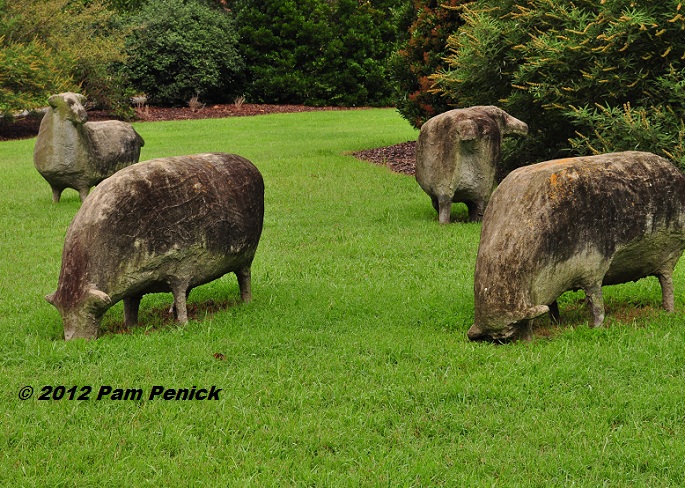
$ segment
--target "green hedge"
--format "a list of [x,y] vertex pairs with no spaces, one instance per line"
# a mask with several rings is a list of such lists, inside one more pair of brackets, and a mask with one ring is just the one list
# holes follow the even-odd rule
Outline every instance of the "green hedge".
[[235,14],[241,41],[239,50],[245,61],[244,83],[246,98],[252,102],[283,103],[300,103],[312,105],[391,105],[395,99],[395,90],[389,70],[389,60],[395,48],[400,31],[399,26],[409,5],[408,0],[375,0],[363,2],[356,0],[340,0],[333,2],[322,0],[268,0],[261,2],[246,0],[228,0],[228,5]]
[[133,19],[134,28],[126,41],[126,53],[128,57],[123,71],[137,91],[144,92],[152,103],[184,105],[197,94],[203,100],[216,102],[232,100],[238,92],[236,81],[243,64],[237,49],[238,38],[231,15],[219,9],[208,7],[194,0],[162,0],[148,3]]
[[40,0],[14,0],[7,2],[0,1],[0,114],[46,106],[49,95],[66,90],[78,90],[87,95],[91,103],[118,111],[124,116],[130,107],[126,100],[125,85],[117,77],[114,64],[121,61],[124,33],[117,24],[114,14],[98,0],[89,1],[55,0],[48,2]]

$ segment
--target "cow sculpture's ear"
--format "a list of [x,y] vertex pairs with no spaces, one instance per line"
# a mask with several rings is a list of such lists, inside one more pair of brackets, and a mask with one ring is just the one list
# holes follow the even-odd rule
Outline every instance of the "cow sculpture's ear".
[[97,309],[105,309],[111,305],[111,298],[105,293],[95,288],[91,288],[88,292],[87,302],[90,307]]
[[46,301],[52,305],[55,306],[54,296],[55,298],[55,292],[52,293],[45,296]]
[[529,320],[549,312],[549,307],[545,305],[537,305],[539,306],[534,306],[527,309],[524,313],[524,317],[521,318],[523,319]]
[[85,104],[87,99],[84,95],[80,94],[76,94],[76,96],[80,104],[83,105]]
[[49,97],[48,102],[51,107],[55,109],[58,107],[58,101],[60,97],[59,95],[53,95]]
[[456,130],[461,140],[464,141],[474,140],[478,138],[479,135],[478,126],[476,122],[470,119],[464,119],[456,122]]

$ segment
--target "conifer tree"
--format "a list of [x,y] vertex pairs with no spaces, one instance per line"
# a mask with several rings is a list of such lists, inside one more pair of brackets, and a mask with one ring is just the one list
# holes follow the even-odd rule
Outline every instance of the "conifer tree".
[[[685,108],[684,77],[685,69],[685,10],[679,0],[636,2],[629,0],[576,1],[542,0],[509,1],[497,0],[478,0],[463,9],[465,26],[449,39],[449,69],[437,74],[434,79],[442,95],[465,105],[496,104],[531,125],[531,135],[509,154],[509,165],[514,166],[571,154],[633,149],[647,150],[679,160],[685,156],[680,148],[683,136],[682,115]],[[647,135],[647,128],[657,133]]]

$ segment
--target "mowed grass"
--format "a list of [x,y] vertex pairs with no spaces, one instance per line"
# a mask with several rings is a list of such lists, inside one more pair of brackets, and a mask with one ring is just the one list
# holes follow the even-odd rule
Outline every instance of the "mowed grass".
[[[67,189],[60,205],[52,205],[49,187],[32,167],[33,140],[0,143],[3,188],[0,199],[0,481],[13,486],[680,486],[685,485],[685,338],[683,265],[676,271],[676,313],[661,312],[657,279],[606,288],[607,328],[589,329],[581,293],[569,293],[561,299],[562,326],[554,326],[542,318],[535,341],[502,346],[469,343],[465,334],[473,319],[473,275],[480,225],[460,223],[440,227],[428,198],[413,179],[355,159],[348,152],[413,140],[417,134],[393,110],[375,109],[135,125],[146,141],[141,159],[210,151],[234,152],[252,160],[263,173],[266,186],[265,228],[253,267],[253,303],[241,304],[233,274],[192,291],[189,325],[178,328],[168,316],[171,294],[148,295],[141,303],[141,325],[125,330],[121,303],[106,313],[100,340],[63,342],[60,314],[42,298],[56,288],[65,230],[80,206],[76,192]],[[146,399],[155,385],[171,388],[222,388],[219,401],[170,401]],[[89,401],[36,399],[44,385],[94,388]],[[142,400],[95,400],[102,385],[144,391]],[[32,399],[20,401],[17,393],[28,384],[36,390]],[[454,208],[455,218],[465,218],[465,208]]]

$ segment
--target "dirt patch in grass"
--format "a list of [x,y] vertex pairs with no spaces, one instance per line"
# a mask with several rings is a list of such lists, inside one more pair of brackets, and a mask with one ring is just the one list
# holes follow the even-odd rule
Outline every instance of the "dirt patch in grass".
[[232,104],[218,104],[204,107],[196,110],[192,110],[188,107],[167,108],[147,106],[136,110],[139,120],[146,121],[190,120],[194,119],[221,118],[241,116],[252,116],[281,113],[297,113],[317,111],[340,111],[357,109],[358,108],[336,107],[316,107],[301,105],[245,104],[240,105]]
[[[132,334],[134,328],[144,330],[146,334],[166,327],[178,325],[171,309],[171,304],[168,306],[158,306],[146,309],[141,308],[139,315],[139,323],[134,326],[126,326],[123,321],[109,322],[103,329],[104,334]],[[226,311],[244,303],[238,299],[225,298],[220,300],[210,299],[199,303],[193,302],[187,302],[187,311],[189,320],[203,320],[214,315],[219,312]]]
[[[605,304],[605,319],[602,327],[607,327],[635,324],[639,326],[646,324],[660,313],[661,309],[658,304],[654,304],[627,302],[610,302]],[[588,326],[591,320],[591,316],[584,298],[560,308],[561,322],[556,324],[547,316],[536,319],[534,326],[534,338],[551,338],[566,328],[580,326]]]

